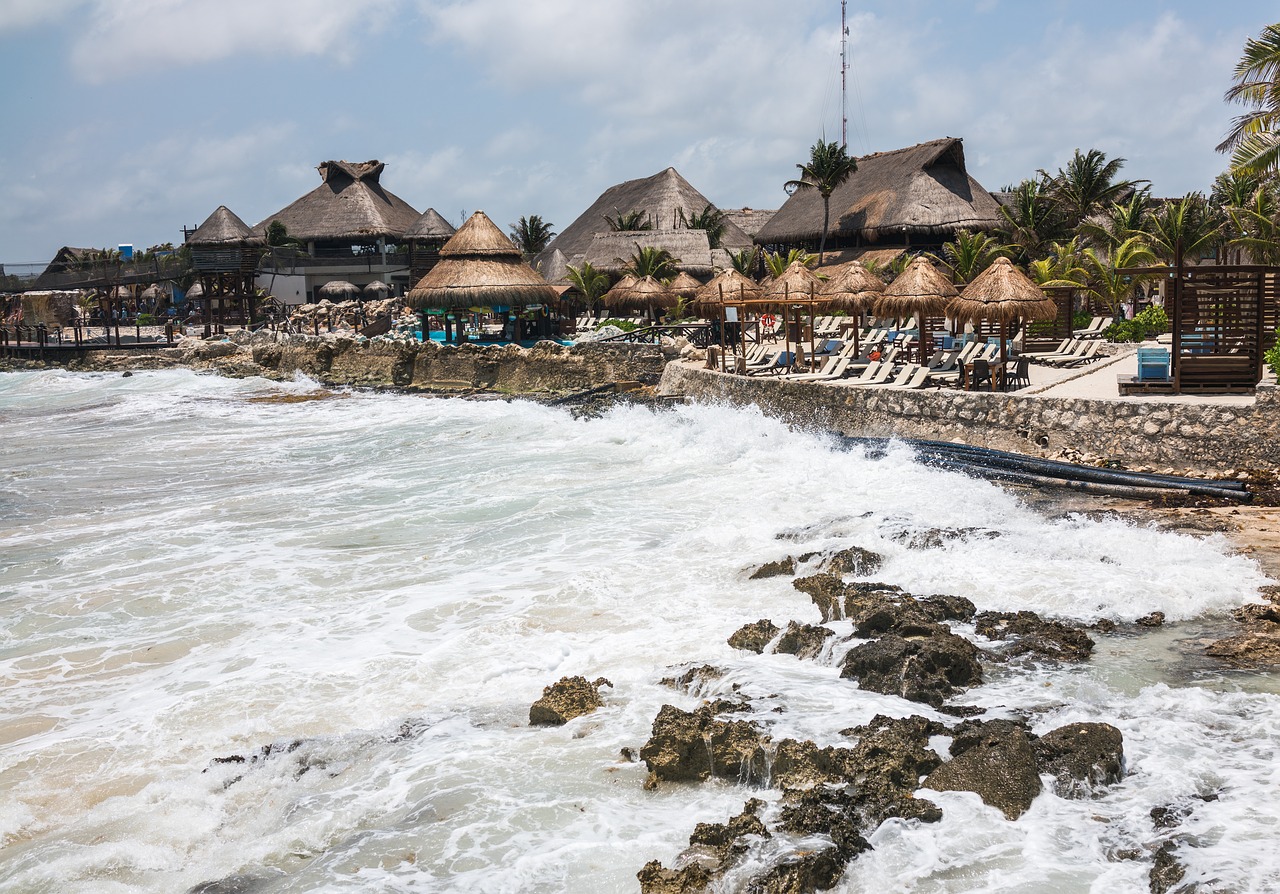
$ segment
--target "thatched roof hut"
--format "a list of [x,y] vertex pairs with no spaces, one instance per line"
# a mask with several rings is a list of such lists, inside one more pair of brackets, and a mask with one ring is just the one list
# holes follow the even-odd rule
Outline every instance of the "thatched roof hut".
[[763,292],[759,284],[732,267],[720,273],[698,291],[694,300],[694,308],[696,312],[718,314],[723,301],[733,301],[754,300],[760,298]]
[[406,297],[411,306],[449,308],[551,302],[557,298],[555,290],[523,260],[521,252],[501,230],[481,211],[477,211],[441,248],[441,261],[416,284]]
[[448,221],[433,208],[429,208],[404,232],[404,238],[411,240],[437,240],[443,242],[456,233],[456,229]]
[[[676,296],[668,287],[651,276],[646,276],[638,280],[626,276],[604,296],[604,304],[612,310],[644,310],[652,308],[665,308],[675,306]],[[623,288],[624,282],[629,279],[630,283]]]
[[[587,210],[562,231],[535,259],[535,263],[544,262],[554,250],[559,250],[571,264],[577,265],[585,259],[598,266],[590,256],[593,236],[611,232],[605,218],[636,211],[644,213],[655,230],[647,232],[690,232],[681,228],[680,211],[688,216],[702,212],[711,202],[672,167],[649,177],[623,182],[604,191]],[[720,245],[731,250],[751,246],[751,237],[731,220],[727,220]],[[659,247],[666,248],[676,257],[686,257],[681,251],[665,243],[658,243]],[[690,269],[696,276],[699,271]]]
[[218,207],[187,239],[187,243],[191,248],[192,266],[203,274],[228,273],[250,274],[257,269],[261,248],[265,243],[265,236],[255,236],[245,222],[224,205]]
[[196,247],[233,246],[242,246],[252,242],[263,242],[261,238],[255,239],[249,226],[233,212],[224,205],[220,205],[187,239],[187,244]]
[[334,301],[342,301],[354,298],[362,293],[360,287],[350,282],[338,280],[325,283],[317,291],[319,296]]
[[789,300],[799,302],[811,299],[825,301],[826,297],[822,289],[823,284],[811,270],[801,262],[797,261],[787,267],[783,274],[766,282],[763,288],[763,297],[780,301]]
[[306,242],[371,241],[380,238],[401,239],[421,216],[412,206],[382,187],[380,177],[385,167],[379,160],[365,162],[325,161],[318,166],[322,184],[281,210],[268,216],[251,229],[254,236],[264,236],[269,225],[277,219],[284,224],[290,236]]
[[186,299],[201,299],[204,295],[204,286],[200,283],[196,281],[190,288],[186,290],[185,295]]
[[678,297],[693,298],[702,287],[702,283],[685,271],[680,271],[667,286],[670,292]]
[[834,267],[830,267],[823,269],[827,279],[823,286],[823,291],[829,299],[831,308],[851,312],[859,312],[872,306],[874,302],[886,289],[885,283],[869,271],[859,261],[853,261]]
[[695,275],[710,275],[713,271],[711,250],[705,230],[680,229],[675,230],[627,231],[598,233],[593,236],[586,252],[580,263],[590,263],[597,269],[614,275],[621,271],[641,247],[666,249],[676,261],[677,268]]
[[[879,153],[858,158],[858,170],[831,195],[828,245],[942,243],[960,229],[991,231],[1002,222],[998,203],[966,170],[962,142],[959,138],[945,138],[890,152]],[[817,245],[822,233],[823,203],[817,190],[797,190],[757,234],[756,243],[775,245]]]
[[541,267],[534,267],[548,282],[554,285],[570,285],[568,278],[568,261],[559,250],[555,250]]
[[728,209],[724,211],[725,218],[753,239],[772,218],[776,214],[776,210],[762,210],[745,207],[740,209]]
[[925,256],[919,256],[873,301],[872,309],[878,316],[903,318],[915,314],[924,315],[938,315],[945,312],[950,302],[959,294],[953,284]]
[[362,294],[371,298],[376,299],[384,297],[388,295],[392,292],[392,287],[386,283],[380,280],[375,280],[362,286]]
[[972,322],[983,320],[1003,323],[1018,320],[1053,320],[1058,314],[1058,304],[1007,258],[1000,257],[963,289],[959,296],[953,299],[948,306],[948,313],[959,319]]

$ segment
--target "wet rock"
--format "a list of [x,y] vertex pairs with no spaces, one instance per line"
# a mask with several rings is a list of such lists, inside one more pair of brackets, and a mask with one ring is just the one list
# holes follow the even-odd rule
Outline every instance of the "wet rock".
[[958,621],[968,621],[974,619],[976,612],[976,607],[972,601],[964,597],[944,595],[932,595],[916,599],[919,606],[932,618],[937,621],[953,620]]
[[795,655],[802,659],[811,659],[817,657],[822,651],[827,640],[834,635],[833,631],[824,627],[791,621],[774,648],[774,652]]
[[706,891],[710,885],[745,854],[748,848],[748,839],[753,836],[768,840],[772,836],[756,814],[765,803],[757,799],[752,799],[745,804],[742,813],[723,824],[698,823],[689,839],[689,846],[676,860],[677,869],[667,869],[658,861],[649,862],[637,875],[640,881],[642,894],[689,894]]
[[745,625],[731,635],[727,642],[733,648],[762,654],[767,645],[778,635],[779,629],[771,620],[761,619],[756,622]]
[[843,771],[850,782],[850,807],[864,828],[873,828],[889,818],[914,819],[924,822],[935,822],[941,819],[942,811],[930,801],[915,797],[913,793],[919,786],[919,780],[941,765],[941,758],[928,745],[929,736],[946,733],[946,726],[918,716],[894,719],[878,714],[869,724],[841,732],[856,740],[849,753],[841,756]]
[[842,666],[841,677],[856,680],[862,689],[893,695],[939,707],[946,698],[965,688],[982,682],[982,671],[978,659],[979,649],[967,640],[948,631],[921,639],[908,639],[895,635],[887,635],[854,648],[847,653]]
[[1150,814],[1154,827],[1158,830],[1177,828],[1189,813],[1188,809],[1169,806],[1162,806],[1151,809]]
[[957,728],[951,748],[952,758],[928,775],[924,783],[925,787],[940,791],[969,791],[977,793],[986,804],[1001,810],[1007,819],[1015,820],[1025,812],[1042,789],[1030,736],[1021,724],[1005,720],[967,721]]
[[853,576],[864,576],[874,573],[883,565],[884,559],[881,554],[856,546],[852,546],[834,553],[825,559],[822,566],[823,571],[838,574],[847,574]]
[[703,689],[710,683],[724,676],[723,669],[704,664],[689,667],[676,676],[662,679],[660,684],[691,693],[695,693]]
[[583,676],[563,677],[554,684],[544,688],[542,697],[531,706],[529,713],[529,725],[562,725],[574,718],[591,712],[604,705],[598,691],[601,686],[612,687],[612,683],[602,677],[590,683]]
[[1159,611],[1155,611],[1146,615],[1136,619],[1135,623],[1139,626],[1149,628],[1162,627],[1165,621],[1165,614]]
[[993,539],[1001,535],[998,531],[974,527],[952,528],[931,527],[921,528],[907,526],[886,533],[889,538],[913,550],[939,549],[954,541],[980,538]]
[[640,756],[650,770],[650,788],[660,781],[703,781],[713,776],[749,782],[766,778],[767,762],[760,732],[747,721],[720,721],[707,705],[692,712],[686,712],[670,705],[664,705],[653,722],[650,738],[640,750]]
[[764,579],[781,576],[794,575],[796,567],[796,560],[789,556],[780,560],[765,563],[755,568],[748,578],[752,580]]
[[1061,660],[1085,660],[1091,653],[1095,643],[1082,629],[1057,621],[1044,620],[1034,612],[1020,611],[1015,613],[1001,612],[982,612],[974,617],[976,633],[992,640],[1010,641],[1010,645],[999,653],[1001,657],[1010,658],[1025,655]]
[[1089,629],[1105,634],[1114,633],[1117,628],[1116,623],[1110,619],[1102,618],[1089,625]]
[[253,894],[263,891],[277,879],[266,877],[243,875],[232,875],[222,879],[200,883],[188,889],[184,894]]
[[948,633],[950,629],[936,622],[911,596],[898,599],[881,597],[850,616],[854,623],[855,634],[862,639],[891,634],[904,638],[927,637]]
[[1123,736],[1119,729],[1104,723],[1073,723],[1049,732],[1035,741],[1034,748],[1040,772],[1055,776],[1055,792],[1060,796],[1070,798],[1088,797],[1097,787],[1115,784],[1123,778],[1124,768]]
[[1238,622],[1248,625],[1257,625],[1267,623],[1280,624],[1280,604],[1272,603],[1251,603],[1239,607],[1232,612],[1232,617]]
[[655,860],[646,864],[637,875],[640,884],[641,894],[704,894],[714,877],[711,869],[698,862],[693,862],[677,870],[665,868],[660,861]]
[[1267,667],[1280,665],[1280,624],[1258,624],[1248,632],[1212,643],[1206,649],[1206,654],[1238,667],[1247,668]]
[[1153,864],[1149,874],[1149,889],[1152,894],[1164,894],[1174,891],[1185,875],[1185,869],[1175,856],[1176,844],[1171,841],[1165,841],[1156,852]]
[[751,835],[766,839],[773,837],[758,816],[758,811],[764,806],[764,802],[758,799],[751,799],[744,806],[743,812],[732,818],[726,823],[698,823],[689,839],[690,845],[699,845],[714,849],[720,858],[722,865],[746,852],[747,846],[744,840]]
[[771,764],[773,785],[783,789],[803,789],[822,784],[843,784],[849,781],[849,760],[852,756],[851,749],[839,749],[832,747],[820,748],[808,740],[784,739],[776,744]]
[[833,573],[825,572],[793,580],[793,585],[795,589],[810,596],[813,602],[819,609],[823,623],[844,618],[842,605],[845,587],[839,575]]
[[832,888],[843,875],[847,861],[835,847],[815,852],[800,852],[790,855],[781,862],[751,879],[745,889],[748,894],[802,894]]

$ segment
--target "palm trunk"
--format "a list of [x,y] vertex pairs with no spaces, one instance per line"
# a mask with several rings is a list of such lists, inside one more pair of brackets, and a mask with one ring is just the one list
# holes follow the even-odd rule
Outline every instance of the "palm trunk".
[[829,195],[823,194],[824,213],[822,234],[820,242],[818,267],[822,267],[829,222]]

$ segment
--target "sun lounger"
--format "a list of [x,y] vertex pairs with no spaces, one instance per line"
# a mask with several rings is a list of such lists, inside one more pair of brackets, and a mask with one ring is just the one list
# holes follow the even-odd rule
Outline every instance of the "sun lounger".
[[930,368],[919,365],[908,365],[905,369],[910,372],[905,381],[899,381],[903,378],[902,374],[886,387],[915,390],[926,387],[930,382],[932,376]]
[[817,382],[832,381],[842,378],[846,373],[851,362],[850,358],[833,358],[833,363],[826,365],[820,372],[790,375],[782,377],[790,381]]
[[1084,350],[1077,356],[1060,360],[1051,361],[1050,365],[1062,368],[1070,368],[1080,366],[1093,361],[1097,359],[1098,352],[1103,341],[1095,339],[1087,342]]
[[831,371],[842,359],[834,355],[825,359],[824,365],[818,370],[812,371],[800,371],[783,374],[781,377],[787,379],[803,379],[823,376]]
[[1082,356],[1088,349],[1091,344],[1097,345],[1097,341],[1083,340],[1076,340],[1068,351],[1055,355],[1049,355],[1031,359],[1035,362],[1051,366],[1057,366],[1064,362],[1072,361]]
[[1022,355],[1035,362],[1042,358],[1050,357],[1065,356],[1070,354],[1072,348],[1079,344],[1080,340],[1075,338],[1069,338],[1062,341],[1055,350],[1047,351],[1027,352]]
[[879,385],[889,381],[893,371],[893,363],[880,362],[878,366],[874,364],[868,367],[861,376],[848,382],[849,385],[861,387]]

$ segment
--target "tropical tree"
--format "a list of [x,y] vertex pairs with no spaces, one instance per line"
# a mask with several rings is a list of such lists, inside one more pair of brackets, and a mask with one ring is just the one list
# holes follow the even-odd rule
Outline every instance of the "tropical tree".
[[1170,201],[1150,216],[1146,226],[1145,234],[1147,243],[1158,259],[1166,263],[1173,263],[1177,255],[1179,243],[1184,256],[1197,257],[1211,249],[1215,249],[1221,241],[1223,218],[1201,193],[1189,193],[1181,199]]
[[756,274],[759,261],[759,251],[757,247],[753,247],[730,253],[730,258],[733,269],[747,277],[754,278]]
[[1047,182],[1049,192],[1063,215],[1068,226],[1074,228],[1098,210],[1121,199],[1128,191],[1147,181],[1117,179],[1126,161],[1123,157],[1108,160],[1103,152],[1092,148],[1086,154],[1076,149],[1071,160],[1053,176],[1042,170],[1040,174]]
[[538,215],[521,216],[517,222],[509,225],[511,239],[526,256],[536,255],[543,250],[556,234],[553,230],[554,224],[545,221]]
[[636,209],[625,213],[618,211],[615,207],[615,216],[611,218],[606,214],[604,218],[611,230],[616,232],[625,231],[644,231],[653,229],[653,224],[646,211]]
[[1227,209],[1230,230],[1232,234],[1227,244],[1246,250],[1255,262],[1263,264],[1280,264],[1280,204],[1274,190],[1264,187],[1256,190],[1247,205]]
[[1012,195],[1009,204],[1002,204],[1000,210],[1004,222],[999,230],[1002,239],[1024,260],[1041,256],[1051,243],[1066,237],[1068,229],[1061,212],[1051,194],[1046,179],[1024,179],[1018,186],[1005,190]]
[[683,208],[679,209],[679,215],[682,223],[686,228],[705,230],[711,248],[719,248],[726,226],[726,214],[709,203],[701,211],[687,215]]
[[600,300],[609,287],[609,278],[607,274],[594,268],[589,262],[585,262],[579,267],[567,265],[566,276],[576,289],[582,294],[587,305],[594,311],[597,307]]
[[775,278],[779,277],[794,263],[798,262],[808,267],[813,267],[819,258],[801,249],[792,249],[786,254],[766,252],[764,256],[765,267],[769,275]]
[[984,233],[973,233],[962,229],[956,233],[954,240],[943,244],[939,260],[951,271],[952,279],[957,283],[968,283],[994,262],[997,257],[1008,257],[1011,247],[1000,243],[996,238]]
[[1156,263],[1156,257],[1140,236],[1134,236],[1115,246],[1106,255],[1099,255],[1095,248],[1086,248],[1082,255],[1083,265],[1088,273],[1087,293],[1103,302],[1113,314],[1118,314],[1122,304],[1132,296],[1140,282],[1155,278],[1156,274],[1136,275],[1123,272],[1126,268],[1142,267]]
[[1127,201],[1113,203],[1080,223],[1076,231],[1096,247],[1107,249],[1137,235],[1147,232],[1154,203],[1150,197],[1149,190],[1143,188],[1135,191]]
[[1244,106],[1249,110],[1235,119],[1225,139],[1217,148],[1219,152],[1231,152],[1231,166],[1233,170],[1258,175],[1273,176],[1280,172],[1280,23],[1264,27],[1259,37],[1247,39],[1242,56],[1233,73],[1235,83],[1224,95],[1227,102]]
[[679,259],[673,257],[666,249],[655,247],[637,246],[634,254],[624,268],[624,272],[639,278],[650,276],[659,280],[669,279],[677,275]]
[[1083,247],[1078,237],[1073,237],[1070,241],[1054,243],[1051,247],[1051,254],[1047,257],[1032,261],[1029,266],[1030,275],[1035,282],[1042,287],[1082,288],[1087,284],[1089,272],[1083,265]]
[[802,189],[816,189],[823,201],[823,224],[818,256],[819,267],[825,248],[829,226],[829,207],[831,194],[857,170],[856,160],[849,156],[843,145],[820,139],[811,149],[810,161],[796,165],[801,173],[800,179],[787,181],[785,187],[789,193]]

